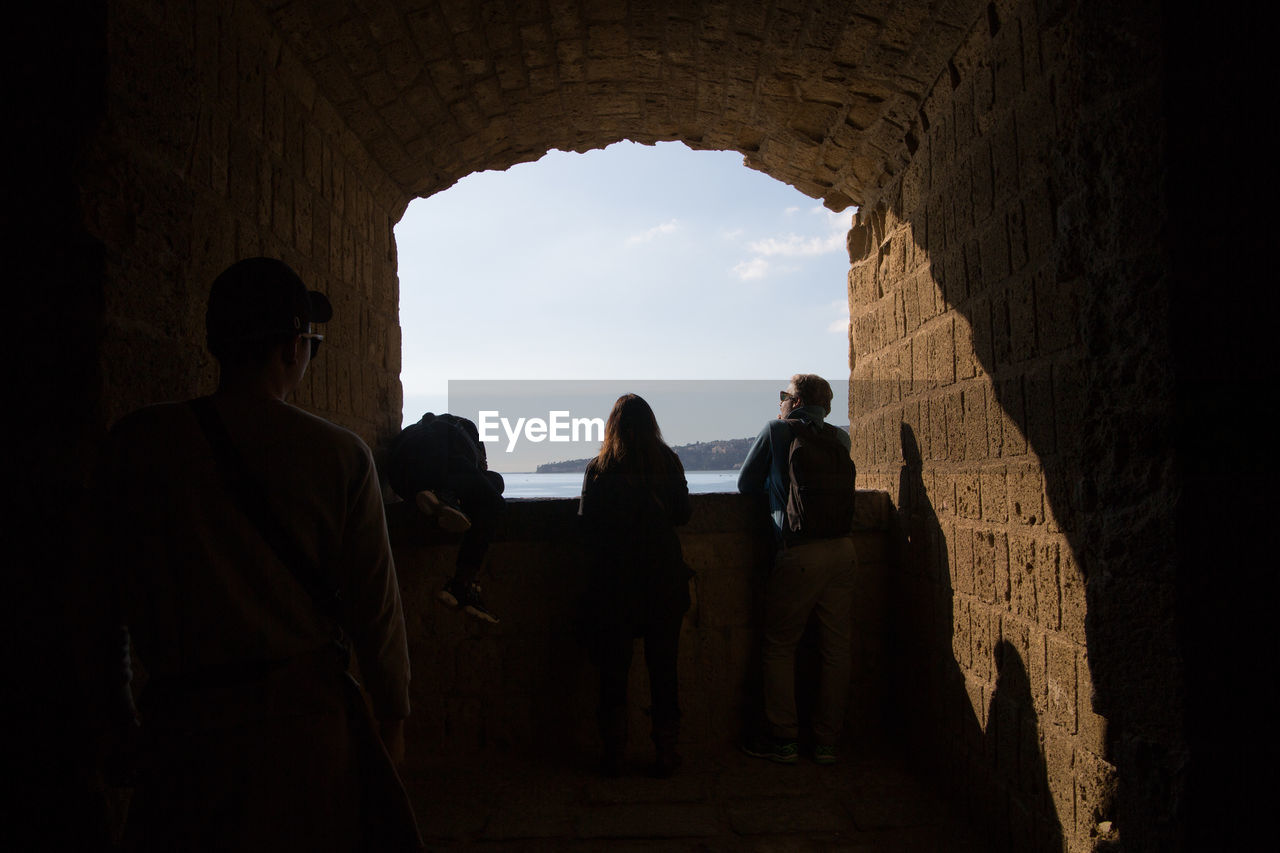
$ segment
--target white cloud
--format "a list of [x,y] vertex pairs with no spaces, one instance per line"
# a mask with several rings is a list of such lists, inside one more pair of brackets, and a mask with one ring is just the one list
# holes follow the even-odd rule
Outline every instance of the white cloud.
[[747,261],[743,261],[734,266],[732,270],[740,279],[744,280],[763,279],[768,272],[769,268],[769,262],[760,256]]
[[830,322],[827,328],[829,332],[843,334],[848,334],[849,318],[848,302],[844,300],[837,300],[830,303],[830,307],[835,311],[838,316]]
[[[759,255],[791,257],[809,257],[843,251],[846,243],[846,234],[849,227],[849,217],[844,214],[836,214],[820,206],[807,207],[807,213],[819,215],[826,232],[815,235],[798,234],[794,232],[754,241],[747,245],[751,251]],[[789,207],[785,212],[789,215],[799,212],[801,207]],[[810,225],[810,230],[820,230]]]
[[810,256],[824,254],[841,250],[845,245],[845,233],[837,232],[824,236],[805,237],[795,234],[788,234],[778,238],[768,238],[751,242],[748,247],[757,254],[768,256],[776,255],[785,256]]
[[743,228],[736,228],[731,230],[724,230],[720,233],[724,239],[732,241],[737,239],[743,235]]
[[626,245],[633,245],[650,242],[657,237],[672,233],[677,230],[679,221],[678,219],[672,219],[666,222],[648,229],[643,232],[629,236],[626,240]]
[[[800,267],[766,262],[766,258],[782,259],[787,258],[810,258],[844,251],[848,225],[846,216],[834,214],[819,206],[805,209],[810,213],[822,214],[824,229],[809,224],[810,234],[800,234],[792,232],[777,236],[754,240],[747,244],[748,251],[754,256],[739,263],[732,270],[743,280],[764,278],[796,270]],[[787,216],[802,212],[802,207],[794,206],[785,209]]]

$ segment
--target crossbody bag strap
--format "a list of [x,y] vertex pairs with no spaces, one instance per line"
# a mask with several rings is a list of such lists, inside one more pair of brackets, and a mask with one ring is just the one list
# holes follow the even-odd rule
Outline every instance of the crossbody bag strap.
[[280,560],[310,596],[319,610],[332,621],[336,631],[341,632],[341,594],[336,585],[325,584],[321,579],[319,569],[288,534],[265,497],[264,491],[249,473],[210,397],[203,397],[188,402],[214,453],[214,458],[224,482],[237,504]]

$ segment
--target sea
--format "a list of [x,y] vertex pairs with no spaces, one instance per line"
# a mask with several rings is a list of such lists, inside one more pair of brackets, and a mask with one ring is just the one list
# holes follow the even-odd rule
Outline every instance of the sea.
[[[502,496],[509,499],[532,498],[575,498],[580,495],[583,478],[583,473],[504,473],[505,488]],[[685,471],[690,492],[696,494],[723,492],[736,492],[737,470],[718,471]]]

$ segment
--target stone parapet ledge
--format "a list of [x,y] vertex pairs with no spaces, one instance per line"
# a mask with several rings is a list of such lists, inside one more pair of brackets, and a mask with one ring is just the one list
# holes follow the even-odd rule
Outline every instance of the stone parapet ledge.
[[[478,623],[437,603],[434,595],[453,572],[459,536],[441,533],[407,501],[388,505],[387,513],[409,632],[413,713],[407,725],[410,755],[422,761],[453,761],[484,753],[534,754],[550,749],[591,755],[597,747],[594,721],[596,674],[574,630],[587,577],[575,499],[510,500],[481,578],[486,603],[501,620],[497,626]],[[696,574],[681,639],[680,685],[683,720],[682,743],[705,745],[730,744],[759,716],[759,610],[773,549],[768,517],[761,503],[738,494],[693,495],[693,519],[679,530],[686,561]],[[891,503],[885,492],[860,491],[854,540],[859,553],[852,639],[854,657],[848,723],[859,737],[878,730],[886,712],[886,612],[889,600]],[[648,685],[641,644],[637,643],[629,695],[634,749],[647,746]],[[818,657],[812,636],[806,636],[798,662],[800,708],[809,707]]]
[[[577,516],[578,497],[570,498],[524,498],[507,500],[508,509],[495,534],[495,542],[551,541],[579,535]],[[735,493],[692,494],[693,513],[689,523],[679,529],[682,538],[711,533],[739,532],[748,535],[768,535],[767,510],[763,501]],[[411,502],[397,500],[386,505],[387,522],[393,546],[456,545],[459,536],[440,531],[424,519]],[[889,531],[894,508],[887,492],[873,490],[858,490],[853,529],[856,538],[870,541]]]

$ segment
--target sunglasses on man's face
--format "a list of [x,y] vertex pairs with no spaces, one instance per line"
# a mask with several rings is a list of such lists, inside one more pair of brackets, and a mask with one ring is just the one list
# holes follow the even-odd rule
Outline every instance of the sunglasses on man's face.
[[790,394],[785,390],[779,391],[779,399],[780,403],[795,399],[794,395]]
[[307,339],[310,344],[310,358],[315,359],[321,343],[324,339],[324,335],[319,333],[307,332],[300,335],[303,339]]

